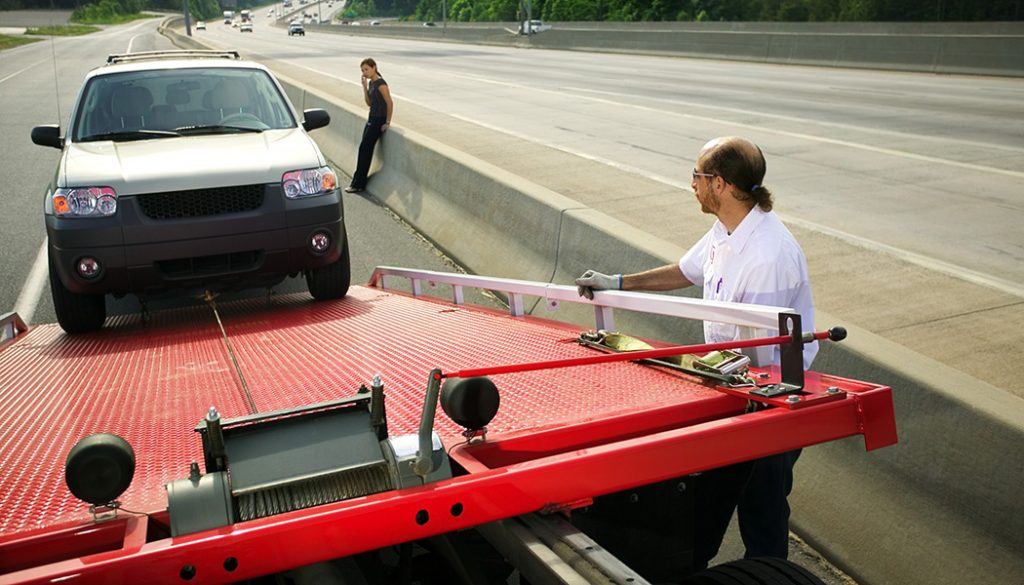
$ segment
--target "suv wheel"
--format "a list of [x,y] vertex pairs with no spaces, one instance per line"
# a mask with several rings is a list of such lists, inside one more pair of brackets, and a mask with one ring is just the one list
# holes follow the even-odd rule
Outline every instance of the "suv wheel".
[[79,294],[69,291],[61,281],[51,259],[49,263],[49,279],[54,307],[58,322],[62,329],[69,334],[83,333],[99,329],[103,324],[106,318],[105,295]]
[[779,558],[761,557],[762,558],[743,559],[715,566],[685,579],[682,585],[824,585],[823,581],[806,569],[790,561]]
[[350,285],[351,277],[351,271],[349,249],[346,241],[341,255],[337,261],[325,266],[306,270],[305,275],[309,292],[317,300],[341,299],[346,295]]

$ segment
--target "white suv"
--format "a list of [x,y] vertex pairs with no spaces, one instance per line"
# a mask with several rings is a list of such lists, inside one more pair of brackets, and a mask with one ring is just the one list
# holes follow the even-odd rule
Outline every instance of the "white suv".
[[61,160],[44,198],[52,295],[59,324],[70,334],[101,328],[106,316],[105,295],[151,295],[175,289],[231,289],[275,285],[290,275],[304,274],[310,294],[317,299],[343,298],[350,284],[349,252],[337,176],[307,132],[328,125],[330,116],[322,109],[305,110],[300,118],[277,81],[263,65],[240,60],[236,52],[166,51],[110,56],[108,64],[87,74],[64,137],[58,125],[38,126],[31,131],[34,143],[62,150]]

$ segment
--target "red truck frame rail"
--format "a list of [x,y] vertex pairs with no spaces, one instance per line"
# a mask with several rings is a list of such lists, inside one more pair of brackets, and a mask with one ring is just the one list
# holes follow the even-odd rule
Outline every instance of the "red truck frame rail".
[[[493,374],[501,400],[496,416],[469,441],[465,430],[439,411],[427,425],[442,442],[453,466],[451,477],[173,536],[167,484],[189,477],[192,462],[204,462],[204,440],[196,426],[214,405],[224,419],[238,421],[351,398],[378,375],[385,389],[388,435],[417,435],[430,405],[430,372],[450,374],[532,362],[578,360],[601,354],[577,342],[580,327],[525,315],[526,299],[537,298],[553,309],[566,302],[593,305],[595,329],[613,330],[616,310],[737,324],[756,337],[776,328],[790,309],[712,302],[675,297],[613,291],[597,293],[593,301],[579,297],[575,287],[465,275],[381,267],[366,286],[354,286],[344,300],[317,303],[299,294],[222,303],[215,318],[205,306],[110,318],[104,330],[80,336],[65,336],[54,324],[25,328],[12,316],[10,337],[0,345],[0,518],[0,583],[215,583],[236,581],[536,512],[575,508],[603,495],[725,465],[860,434],[868,451],[897,441],[890,387],[800,370],[800,386],[775,397],[752,394],[756,387],[732,386],[665,367],[629,361]],[[64,480],[64,463],[75,442],[96,432],[123,436],[135,452],[135,476],[114,509],[94,509],[72,496]],[[508,312],[464,304],[465,287],[496,291],[508,297]],[[778,369],[750,369],[757,386],[782,385],[788,375]],[[428,288],[450,292],[450,301],[422,294]],[[773,406],[748,413],[750,400]],[[798,344],[799,328],[789,336]]]

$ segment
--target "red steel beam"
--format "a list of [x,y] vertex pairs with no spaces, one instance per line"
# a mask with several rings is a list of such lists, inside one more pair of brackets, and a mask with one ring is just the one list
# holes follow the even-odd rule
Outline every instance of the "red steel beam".
[[[522,436],[509,445],[533,451],[534,456],[506,465],[493,446],[461,445],[450,450],[452,458],[473,472],[440,482],[307,509],[176,538],[165,538],[140,545],[137,534],[124,549],[104,552],[0,576],[0,583],[141,583],[158,582],[217,583],[250,578],[545,509],[570,505],[597,496],[725,465],[862,433],[871,449],[896,441],[894,431],[864,421],[891,409],[891,389],[879,387],[839,400],[794,410],[776,408],[609,441],[607,421],[580,425],[573,429],[582,448],[556,453],[538,439]],[[736,399],[722,396],[722,407],[734,407]],[[192,576],[186,582],[183,571]]]

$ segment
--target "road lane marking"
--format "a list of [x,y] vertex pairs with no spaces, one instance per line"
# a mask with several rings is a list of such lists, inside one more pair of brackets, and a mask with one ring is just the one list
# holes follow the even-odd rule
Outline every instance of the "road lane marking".
[[[450,74],[457,77],[535,92],[543,92],[561,96],[569,95],[573,97],[589,100],[593,102],[618,107],[627,107],[639,110],[653,112],[663,116],[668,115],[702,121],[708,123],[720,124],[811,141],[824,143],[925,162],[940,164],[982,172],[998,174],[1024,179],[1024,172],[1009,170],[940,158],[903,151],[872,146],[849,141],[834,139],[808,134],[768,128],[761,126],[706,116],[682,113],[624,102],[556,90],[534,87],[526,85],[463,74]],[[750,111],[745,113],[768,117],[774,117],[773,115]],[[805,120],[806,123],[817,123],[812,120]]]
[[35,312],[41,299],[42,292],[46,284],[48,273],[47,239],[45,237],[23,287],[15,303],[14,309],[26,324],[31,324]]
[[[884,135],[921,140],[938,141],[950,141],[947,137],[929,135],[867,127],[841,123],[807,119],[793,116],[721,106],[702,104],[684,101],[649,97],[644,96],[642,99],[674,105],[714,110],[745,115],[753,115],[796,123],[805,124]],[[1024,153],[1024,148],[1014,146],[994,144],[956,138],[955,143],[1018,153]],[[575,87],[566,87],[567,90],[608,95],[633,99],[638,96],[617,92],[611,92]]]
[[18,75],[26,71],[31,69],[37,65],[41,63],[47,62],[51,59],[43,59],[32,64],[24,68],[1,79],[0,78],[0,83],[5,82]]

